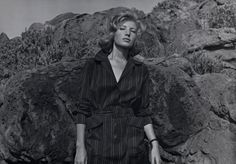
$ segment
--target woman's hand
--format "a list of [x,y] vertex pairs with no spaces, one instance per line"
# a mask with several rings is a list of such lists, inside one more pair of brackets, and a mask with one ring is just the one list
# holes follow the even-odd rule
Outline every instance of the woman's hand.
[[150,152],[149,153],[149,160],[151,163],[152,164],[160,164],[161,161],[159,151],[158,142],[155,135],[154,131],[153,126],[152,124],[148,124],[144,126],[144,130],[147,137],[149,141],[151,148]]
[[159,152],[158,143],[157,141],[153,142],[152,143],[152,147],[150,153],[149,159],[151,163],[152,164],[161,164],[161,161]]
[[78,146],[76,149],[76,153],[74,161],[74,164],[87,164],[87,154],[86,150],[84,146]]

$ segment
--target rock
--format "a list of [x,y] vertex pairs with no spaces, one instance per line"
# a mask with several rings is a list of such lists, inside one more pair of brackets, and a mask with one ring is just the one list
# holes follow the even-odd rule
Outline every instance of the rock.
[[[207,157],[208,160],[210,164],[213,163],[225,163],[223,162],[229,163],[233,163],[234,159],[234,157],[232,153],[232,148],[234,147],[226,142],[229,141],[229,140],[232,134],[232,133],[230,134],[226,132],[221,132],[215,133],[210,131],[209,133],[213,133],[215,135],[213,136],[209,135],[212,137],[212,140],[210,140],[210,143],[204,144],[204,147],[202,147],[201,157],[197,157],[195,161],[201,163],[201,161],[205,161],[204,157],[205,158]],[[217,155],[224,155],[221,157],[223,158],[218,158],[219,156]],[[218,145],[222,145],[222,147],[220,146],[216,146]],[[223,151],[223,154],[222,153]]]
[[188,154],[186,160],[185,158],[185,162],[188,162],[203,163],[207,161],[209,164],[220,163],[226,163],[233,164],[235,160],[234,150],[235,144],[235,134],[229,131],[229,122],[220,119],[216,117],[212,116],[209,124],[214,124],[211,122],[218,122],[217,125],[217,129],[211,127],[213,126],[211,125],[194,136],[187,141],[187,149],[191,148],[195,148],[195,150],[192,150],[192,153]]
[[45,24],[55,26],[68,19],[69,19],[73,18],[76,14],[77,16],[77,14],[70,12],[62,14],[61,14],[57,16],[51,20],[45,22]]
[[231,121],[231,118],[234,122],[236,121],[235,117],[236,105],[236,80],[230,78],[226,75],[214,73],[211,74],[207,74],[200,76],[195,76],[194,80],[201,90],[202,94],[210,103],[213,107],[213,111],[220,117],[228,120]]
[[134,56],[139,60],[144,62],[151,63],[157,65],[161,65],[167,67],[176,67],[181,70],[188,74],[190,76],[192,76],[196,74],[192,66],[192,63],[186,58],[181,55],[177,54],[173,54],[173,55],[166,57],[151,58],[145,59],[146,58],[141,59],[141,57],[137,55],[138,56]]
[[165,46],[165,49],[166,55],[171,55],[175,53],[181,54],[183,51],[182,41],[181,39],[183,34],[187,32],[195,30],[199,28],[199,25],[195,22],[197,22],[195,14],[192,13],[192,10],[197,7],[198,3],[194,1],[184,1],[180,0],[176,1],[170,0],[165,0],[167,1],[163,1],[163,3],[159,3],[156,7],[153,8],[152,12],[148,14],[150,20],[155,23],[156,27],[157,27],[161,30],[160,32],[162,35],[162,44],[166,45]]
[[165,65],[169,67],[171,66],[178,67],[176,68],[180,69],[186,73],[190,76],[192,77],[192,76],[196,74],[196,73],[193,68],[192,65],[192,63],[188,60],[185,58],[181,56],[177,56],[177,57],[170,58],[170,59],[165,61],[163,64],[167,64]]
[[236,11],[236,3],[231,0],[231,2],[226,2],[228,1],[222,2],[217,1],[221,4],[216,6],[210,10],[210,16],[208,16],[208,19],[209,25],[211,28],[215,28],[230,27],[234,28],[236,24],[236,20],[235,18],[236,14],[235,9]]
[[1,33],[0,36],[0,46],[1,46],[7,43],[7,41],[8,43],[10,39],[8,37],[5,33]]
[[189,136],[199,131],[205,127],[208,121],[207,117],[210,110],[210,106],[209,103],[200,97],[200,91],[188,75],[181,70],[175,66],[166,67],[160,66],[151,66],[151,76],[153,80],[153,90],[151,94],[152,100],[151,104],[155,112],[155,116],[153,118],[157,136],[160,138],[160,144],[164,147],[172,147],[183,143],[187,140]]
[[233,69],[229,69],[231,68],[222,70],[223,71],[221,73],[225,74],[231,78],[236,79],[236,71]]
[[225,44],[236,41],[236,31],[232,28],[223,28],[221,29],[217,29],[201,30],[197,30],[188,32],[185,34],[184,34],[182,39],[183,43],[186,47],[186,50],[189,52],[198,51],[196,50],[205,49],[209,49],[215,47],[219,49],[219,48]]
[[228,163],[233,164],[235,160],[234,152],[235,142],[235,137],[234,132],[231,132],[230,128],[233,129],[235,128],[228,121],[221,119],[212,113],[209,113],[208,118],[208,124],[205,128],[191,136],[188,139],[185,143],[177,146],[171,149],[175,154],[179,154],[179,159],[174,162],[177,163],[195,163],[200,164],[205,163],[209,164],[222,163]]
[[63,62],[40,69],[39,70],[23,72],[14,77],[8,82],[4,91],[4,103],[1,107],[0,114],[0,132],[2,139],[0,140],[1,150],[1,154],[5,154],[3,159],[18,162],[39,162],[43,160],[47,162],[53,161],[53,163],[58,162],[62,162],[69,159],[74,159],[75,145],[75,138],[76,134],[75,130],[75,126],[71,117],[70,111],[75,110],[79,91],[80,80],[78,76],[83,65],[84,61],[75,61],[73,62]]
[[42,31],[44,29],[44,25],[41,23],[33,23],[29,28],[28,30],[31,31]]
[[166,53],[170,55],[174,53],[183,54],[185,49],[186,49],[184,44],[183,46],[183,35],[187,33],[195,30],[198,29],[198,28],[194,19],[191,16],[185,19],[176,21],[175,23],[171,24],[169,29],[170,31],[170,44],[168,44],[166,49],[167,49],[168,52]]
[[219,50],[213,51],[209,51],[207,52],[208,56],[212,56],[210,57],[220,60],[224,62],[228,62],[230,64],[234,65],[236,68],[236,50],[232,49],[221,49]]
[[[235,6],[233,2],[221,1],[209,0],[211,1],[199,1],[189,0],[191,1],[181,0],[175,1],[171,0],[167,0],[162,3],[159,3],[148,16],[150,20],[151,20],[155,23],[157,27],[161,27],[161,29],[167,29],[160,31],[166,35],[165,39],[167,44],[165,45],[166,49],[166,54],[170,55],[174,53],[178,53],[181,54],[187,51],[194,51],[205,47],[209,48],[223,45],[229,42],[233,42],[236,40],[230,37],[235,37],[235,33],[234,29],[235,25],[235,13],[234,6]],[[193,34],[193,36],[188,39],[189,35]],[[216,28],[221,29],[218,32]],[[232,32],[234,34],[229,34]]]

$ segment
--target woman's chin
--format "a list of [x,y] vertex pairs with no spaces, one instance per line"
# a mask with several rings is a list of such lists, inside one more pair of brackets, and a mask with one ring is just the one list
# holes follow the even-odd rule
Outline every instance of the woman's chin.
[[117,46],[121,48],[128,49],[132,48],[132,45],[128,43],[124,43],[120,44],[116,44]]

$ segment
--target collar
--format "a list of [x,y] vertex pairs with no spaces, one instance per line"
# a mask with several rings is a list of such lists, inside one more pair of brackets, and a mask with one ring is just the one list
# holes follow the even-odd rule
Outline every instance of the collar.
[[[102,61],[106,61],[107,59],[107,55],[108,57],[109,53],[102,50],[101,50],[96,54],[94,60],[95,58],[95,61],[101,62]],[[134,59],[135,58],[131,57],[127,60],[131,60],[129,61],[133,63],[136,65],[140,65],[143,63],[139,61]]]

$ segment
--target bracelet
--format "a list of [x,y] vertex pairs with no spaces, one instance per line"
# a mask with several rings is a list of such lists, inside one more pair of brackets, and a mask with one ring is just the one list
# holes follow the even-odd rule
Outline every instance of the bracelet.
[[149,141],[150,146],[151,145],[153,141],[159,141],[157,140],[159,139],[155,138]]

